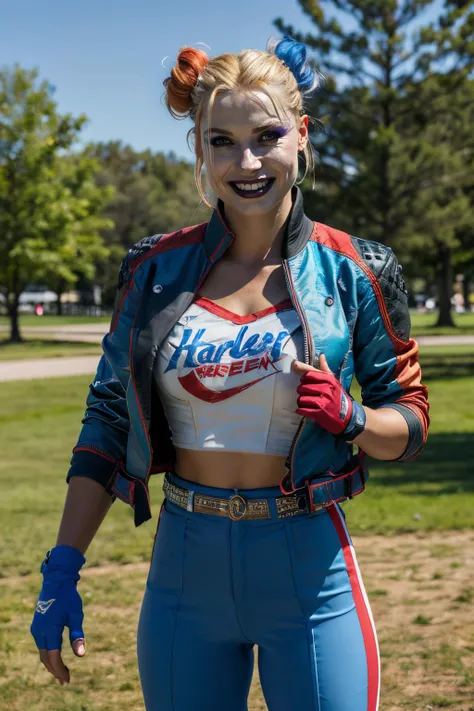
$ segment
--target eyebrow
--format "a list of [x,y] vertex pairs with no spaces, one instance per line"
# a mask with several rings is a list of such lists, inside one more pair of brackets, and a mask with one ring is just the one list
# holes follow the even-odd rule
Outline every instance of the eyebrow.
[[[252,134],[256,134],[267,128],[272,127],[276,127],[282,125],[276,120],[274,121],[270,121],[252,130]],[[214,127],[205,130],[204,135],[212,132],[232,136],[232,132],[222,129]]]

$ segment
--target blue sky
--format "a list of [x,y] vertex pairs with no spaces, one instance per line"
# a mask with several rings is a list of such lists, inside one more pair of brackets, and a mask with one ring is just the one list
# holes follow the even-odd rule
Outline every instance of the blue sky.
[[138,149],[150,148],[154,151],[172,151],[191,162],[193,157],[186,144],[186,133],[192,125],[191,120],[177,121],[170,116],[161,99],[164,90],[161,82],[167,77],[181,46],[205,43],[211,56],[226,52],[236,52],[248,48],[264,49],[269,35],[277,34],[272,21],[279,16],[300,31],[311,32],[313,26],[296,1],[274,0],[267,2],[256,0],[206,0],[202,3],[191,0],[86,0],[0,0],[0,67],[18,62],[25,68],[39,67],[41,78],[46,79],[56,87],[55,97],[59,110],[77,115],[84,112],[90,119],[83,133],[84,139],[96,141],[118,139]]

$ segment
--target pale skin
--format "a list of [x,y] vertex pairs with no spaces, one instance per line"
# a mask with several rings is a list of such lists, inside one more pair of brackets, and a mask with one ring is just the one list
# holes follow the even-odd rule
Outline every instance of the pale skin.
[[[213,110],[212,127],[203,124],[197,132],[196,151],[204,155],[208,176],[213,190],[224,202],[227,220],[235,238],[231,246],[213,268],[200,290],[200,295],[208,298],[239,315],[249,315],[289,297],[281,261],[281,248],[286,221],[291,208],[291,189],[297,178],[298,152],[303,150],[308,140],[308,117],[287,114],[284,123],[287,133],[276,140],[264,140],[270,137],[263,129],[254,135],[253,130],[267,124],[270,118],[276,126],[283,126],[266,95],[256,91],[260,104],[237,92],[226,92],[217,95]],[[284,474],[286,456],[188,450],[177,448],[176,472],[183,478],[212,487],[249,489],[278,485]],[[56,545],[69,545],[85,553],[112,504],[112,499],[99,483],[85,477],[73,477],[70,482]],[[369,455],[382,460],[396,459],[405,450],[408,439],[408,427],[402,415],[393,409],[374,410],[365,407],[367,418],[366,430],[354,441]],[[276,178],[270,192],[258,199],[247,200],[236,195],[228,181],[258,179],[264,177]],[[70,684],[70,672],[63,661],[61,651],[41,649],[39,653],[41,661],[48,670],[62,684]],[[213,127],[229,132],[221,142],[226,146],[208,148],[206,130]],[[298,374],[318,369],[295,360],[292,366]],[[72,646],[75,656],[82,657],[85,653],[84,640],[77,640]],[[322,371],[330,372],[324,353],[318,362]],[[210,140],[223,133],[209,133]]]

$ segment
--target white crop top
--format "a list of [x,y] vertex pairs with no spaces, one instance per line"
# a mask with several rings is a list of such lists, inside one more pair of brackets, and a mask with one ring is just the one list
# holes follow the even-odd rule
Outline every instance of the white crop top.
[[276,305],[244,317],[235,314],[204,297],[199,297],[185,312],[168,335],[158,352],[154,374],[154,380],[170,426],[173,444],[179,448],[202,450],[219,450],[286,455],[301,419],[295,412],[298,396],[296,390],[301,378],[290,369],[293,359],[304,360],[303,337],[300,320],[289,298]]

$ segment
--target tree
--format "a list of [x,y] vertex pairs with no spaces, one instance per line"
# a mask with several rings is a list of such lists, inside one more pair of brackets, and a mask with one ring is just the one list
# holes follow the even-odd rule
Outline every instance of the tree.
[[74,144],[87,118],[83,115],[75,118],[68,114],[58,114],[53,97],[53,88],[45,81],[39,82],[37,69],[27,70],[15,65],[13,69],[3,69],[0,73],[0,289],[6,300],[11,326],[11,341],[21,341],[18,319],[19,295],[28,283],[58,276],[70,282],[76,280],[71,265],[90,271],[90,264],[81,264],[81,258],[100,253],[101,245],[98,229],[106,224],[99,216],[105,202],[110,198],[111,190],[97,187],[93,178],[98,170],[98,163],[87,157],[69,157],[65,154]]
[[460,82],[458,76],[453,73],[447,76],[434,75],[426,79],[418,88],[418,98],[428,97],[424,111],[420,108],[416,122],[404,128],[405,135],[411,135],[410,143],[415,165],[422,158],[425,177],[411,210],[411,214],[400,232],[400,242],[405,242],[407,253],[421,255],[416,264],[431,262],[438,287],[439,312],[437,326],[454,326],[451,314],[451,303],[453,279],[453,265],[459,258],[460,249],[467,257],[469,252],[462,243],[472,225],[474,215],[472,200],[474,157],[474,137],[471,130],[474,120],[474,81],[466,77]]
[[184,226],[204,222],[209,216],[209,208],[199,206],[200,200],[194,181],[194,167],[183,160],[178,160],[174,154],[153,153],[149,150],[139,152],[117,141],[89,145],[88,155],[98,159],[102,169],[97,178],[98,186],[114,186],[114,195],[105,208],[104,215],[112,219],[113,227],[102,230],[103,239],[111,251],[110,258],[99,266],[99,277],[106,303],[113,303],[115,289],[120,262],[129,247],[139,240],[149,235],[174,231]]
[[[439,77],[450,108],[444,111],[445,120],[449,117],[452,130],[450,144],[451,156],[461,158],[458,170],[450,171],[457,183],[458,193],[464,201],[464,211],[457,224],[449,246],[443,245],[442,240],[438,241],[440,292],[440,311],[437,325],[453,325],[448,294],[452,287],[452,262],[464,275],[463,289],[465,306],[469,309],[470,284],[474,276],[474,234],[473,230],[474,208],[474,181],[473,177],[474,159],[474,135],[472,129],[474,122],[474,12],[471,0],[445,0],[445,11],[437,24],[424,29],[421,34],[421,39],[429,49],[427,53],[427,63],[429,67],[435,62],[439,65],[449,66],[449,72]],[[453,103],[452,97],[455,92],[458,99]]]
[[[454,93],[458,101],[468,72],[470,47],[468,39],[471,23],[467,5],[460,3],[455,11],[447,9],[436,24],[412,29],[414,23],[419,23],[425,10],[433,5],[433,0],[334,0],[324,4],[332,15],[325,11],[318,0],[299,0],[302,10],[311,17],[317,32],[316,36],[299,33],[278,18],[275,23],[279,30],[306,44],[313,52],[313,62],[328,78],[323,90],[309,106],[310,112],[320,115],[326,131],[312,138],[320,159],[316,194],[308,195],[319,219],[323,201],[323,213],[344,229],[369,239],[375,239],[394,246],[407,239],[407,227],[416,228],[416,244],[425,237],[428,245],[441,245],[445,261],[450,259],[453,235],[465,219],[462,185],[449,178],[458,174],[462,156],[449,150],[450,140],[456,140],[449,118]],[[462,40],[449,44],[446,27],[455,28]],[[443,122],[445,127],[441,144],[431,141]],[[445,224],[449,229],[437,229],[436,234],[423,233],[423,218],[426,230]],[[449,83],[433,79],[434,74],[448,77]],[[445,297],[447,279],[442,280]],[[457,60],[460,49],[463,55],[462,61]],[[448,66],[441,72],[443,61]],[[346,15],[344,25],[339,18]]]
[[61,315],[61,294],[75,284],[82,277],[90,281],[95,277],[98,265],[110,257],[110,249],[104,245],[100,235],[101,230],[113,228],[112,220],[104,216],[103,212],[108,202],[113,198],[114,190],[112,186],[97,188],[96,178],[100,170],[99,161],[88,156],[86,148],[83,152],[60,157],[57,164],[56,180],[67,190],[70,201],[70,220],[66,225],[60,246],[48,261],[43,270],[43,279],[58,296],[57,313]]

